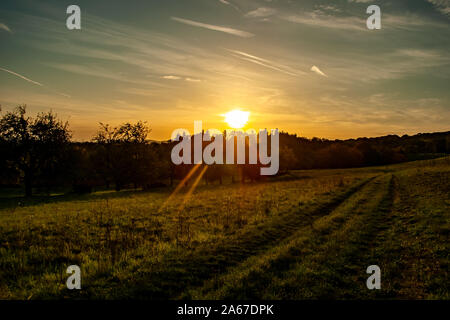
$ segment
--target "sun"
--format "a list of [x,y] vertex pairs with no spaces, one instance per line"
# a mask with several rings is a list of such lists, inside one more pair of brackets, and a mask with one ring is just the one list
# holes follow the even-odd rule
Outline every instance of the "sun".
[[243,111],[239,110],[234,110],[230,111],[224,115],[225,119],[224,121],[232,128],[237,129],[243,128],[247,122],[250,112]]

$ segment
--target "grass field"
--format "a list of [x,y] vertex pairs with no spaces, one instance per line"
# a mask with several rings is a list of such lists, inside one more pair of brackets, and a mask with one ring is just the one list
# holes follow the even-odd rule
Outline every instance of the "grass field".
[[[174,197],[169,197],[173,190],[168,188],[151,191],[100,192],[85,196],[65,195],[25,200],[13,197],[3,198],[0,203],[0,299],[42,299],[65,298],[98,299],[132,298],[147,299],[370,299],[382,298],[421,299],[450,299],[449,261],[450,201],[450,157],[438,159],[412,162],[390,166],[354,169],[297,171],[265,182],[250,184],[199,185],[192,194],[187,187]],[[67,290],[65,283],[67,278],[66,269],[71,264],[79,265],[82,272],[82,290]],[[366,286],[366,268],[373,263],[381,267],[381,290],[368,290]]]

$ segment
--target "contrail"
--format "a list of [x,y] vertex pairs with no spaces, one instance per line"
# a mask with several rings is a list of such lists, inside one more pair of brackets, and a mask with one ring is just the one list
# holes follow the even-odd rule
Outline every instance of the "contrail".
[[7,31],[7,32],[12,33],[11,29],[5,24],[4,23],[0,23],[0,29]]
[[30,79],[22,75],[7,69],[0,67],[0,70],[14,75],[26,81],[42,87],[44,87],[53,92],[59,95],[69,98],[71,98],[71,96],[67,94],[63,93],[57,91],[47,87],[43,85],[43,84],[36,81]]
[[255,36],[255,35],[249,32],[244,31],[231,28],[227,27],[213,25],[199,22],[181,18],[175,17],[171,17],[172,20],[185,24],[193,26],[207,29],[226,33],[241,37],[248,38]]
[[24,76],[17,73],[0,67],[0,70],[7,72],[14,75],[27,81],[40,86],[44,86],[44,85],[38,82],[32,80]]

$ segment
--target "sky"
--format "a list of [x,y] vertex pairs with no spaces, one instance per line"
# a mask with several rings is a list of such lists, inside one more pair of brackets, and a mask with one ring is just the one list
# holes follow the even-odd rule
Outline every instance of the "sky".
[[[100,122],[115,125],[125,122],[147,121],[152,130],[149,139],[167,140],[175,129],[184,128],[192,132],[194,120],[202,120],[204,129],[227,129],[223,114],[236,108],[250,113],[248,127],[254,129],[275,128],[302,136],[341,139],[450,130],[450,0],[337,0],[331,1],[309,0],[210,0],[46,1],[1,0],[0,7],[0,102],[3,114],[24,103],[30,114],[52,110],[62,119],[69,121],[74,140],[91,140]],[[81,8],[81,30],[68,30],[66,26],[66,8],[74,3]],[[369,30],[366,26],[367,6],[377,4],[381,10],[381,30]]]

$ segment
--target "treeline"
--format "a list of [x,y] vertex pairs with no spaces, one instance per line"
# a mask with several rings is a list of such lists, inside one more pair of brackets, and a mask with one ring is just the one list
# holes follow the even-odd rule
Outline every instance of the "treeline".
[[450,132],[443,132],[439,133],[431,133],[419,134],[411,136],[405,135],[400,137],[396,135],[390,135],[374,138],[363,138],[343,140],[331,140],[315,138],[309,139],[286,133],[280,133],[280,163],[289,169],[345,168],[369,166],[384,165],[408,161],[426,159],[441,156],[450,153]]
[[[53,112],[39,114],[34,118],[27,116],[25,106],[20,106],[13,111],[3,114],[0,119],[0,187],[23,187],[27,196],[31,196],[34,191],[48,194],[53,190],[71,190],[78,193],[89,193],[95,188],[114,188],[118,190],[126,188],[141,188],[146,189],[169,185],[181,181],[186,184],[201,180],[207,183],[229,181],[261,180],[260,165],[174,165],[171,160],[171,151],[175,142],[153,142],[148,139],[151,130],[145,122],[125,123],[116,127],[101,123],[97,132],[90,142],[72,142],[68,123],[60,121]],[[450,153],[450,132],[401,136],[392,135],[376,138],[366,138],[343,140],[309,139],[280,132],[280,174],[293,169],[340,168],[382,165],[442,155]],[[210,142],[202,142],[204,148]]]

